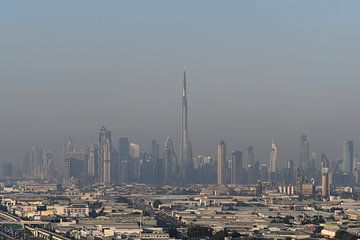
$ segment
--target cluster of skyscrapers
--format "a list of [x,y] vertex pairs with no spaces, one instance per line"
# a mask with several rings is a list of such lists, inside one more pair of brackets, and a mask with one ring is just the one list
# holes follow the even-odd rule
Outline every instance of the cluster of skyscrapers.
[[54,178],[56,175],[53,158],[52,152],[44,148],[40,147],[33,147],[26,155],[24,159],[23,166],[23,176],[26,178],[31,179],[35,179],[44,180]]
[[[314,153],[310,154],[309,143],[306,135],[300,136],[299,157],[298,161],[286,160],[279,161],[278,148],[273,140],[269,148],[269,159],[260,161],[255,158],[253,146],[247,147],[245,154],[239,149],[232,150],[228,156],[225,140],[221,140],[217,147],[217,153],[215,158],[210,156],[202,155],[193,156],[192,146],[189,137],[188,114],[187,83],[186,69],[183,70],[183,86],[181,98],[181,132],[178,146],[172,137],[167,137],[162,146],[154,139],[151,143],[151,153],[142,153],[138,144],[130,142],[128,137],[120,137],[114,145],[111,131],[104,127],[99,130],[97,143],[91,143],[83,149],[76,146],[71,138],[65,139],[64,148],[64,165],[63,178],[69,180],[91,182],[98,182],[104,185],[135,182],[159,184],[183,184],[198,183],[224,185],[231,184],[256,184],[260,181],[275,186],[296,186],[300,192],[317,183],[323,183],[324,196],[328,195],[332,187],[338,185],[350,186],[360,182],[360,162],[354,156],[354,145],[352,141],[345,141],[343,148],[343,158],[338,160],[329,161],[324,153],[318,154]],[[55,176],[52,153],[44,148],[34,147],[25,157],[23,168],[23,176],[27,178],[44,180]]]

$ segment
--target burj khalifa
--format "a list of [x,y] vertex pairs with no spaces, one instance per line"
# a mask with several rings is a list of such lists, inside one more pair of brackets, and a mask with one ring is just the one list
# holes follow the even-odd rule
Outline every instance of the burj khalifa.
[[184,183],[191,181],[190,176],[192,168],[192,149],[190,141],[189,143],[188,122],[188,112],[187,89],[187,79],[186,70],[184,66],[183,78],[183,82],[182,103],[182,111],[181,132],[181,136],[180,157],[181,161],[180,166],[181,182]]

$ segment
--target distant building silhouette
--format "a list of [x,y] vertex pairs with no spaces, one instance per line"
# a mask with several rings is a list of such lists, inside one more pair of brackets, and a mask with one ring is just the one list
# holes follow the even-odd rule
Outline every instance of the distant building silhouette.
[[217,150],[217,184],[221,186],[225,184],[225,183],[226,175],[225,177],[226,169],[226,145],[224,141],[222,139],[221,141],[218,145]]
[[174,146],[174,142],[170,136],[166,138],[164,149],[164,172],[165,170],[164,177],[164,183],[167,184],[172,183],[176,181],[178,166],[177,159]]
[[277,147],[274,142],[272,142],[270,155],[269,164],[269,171],[270,175],[274,174],[276,171],[276,167],[278,155],[278,152]]
[[249,168],[249,166],[254,166],[255,163],[254,150],[253,146],[249,146],[247,147],[246,156],[246,170],[250,169]]
[[343,151],[343,158],[342,171],[343,173],[352,174],[353,170],[353,162],[354,150],[353,141],[349,140],[344,142]]
[[310,155],[309,150],[309,143],[306,135],[301,135],[300,140],[300,160],[299,167],[305,171],[306,172],[308,168]]
[[111,131],[108,131],[104,126],[100,129],[99,136],[99,143],[100,155],[102,163],[102,183],[106,185],[110,184],[111,180],[111,154],[112,150],[111,135]]
[[242,171],[242,153],[240,150],[236,150],[231,152],[230,169],[230,183],[233,184],[239,184],[240,182],[240,175]]

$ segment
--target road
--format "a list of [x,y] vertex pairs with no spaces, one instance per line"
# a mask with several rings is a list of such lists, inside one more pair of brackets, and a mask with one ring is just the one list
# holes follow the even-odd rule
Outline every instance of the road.
[[178,228],[185,227],[187,226],[165,212],[161,210],[155,209],[151,206],[143,204],[144,203],[140,200],[135,200],[134,203],[134,207],[143,211],[149,213],[149,215],[154,217],[157,221],[159,226],[164,228],[166,230],[172,227]]

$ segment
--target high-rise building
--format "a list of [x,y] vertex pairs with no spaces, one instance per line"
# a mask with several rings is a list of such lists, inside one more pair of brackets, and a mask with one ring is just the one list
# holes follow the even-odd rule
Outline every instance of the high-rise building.
[[197,183],[210,184],[216,184],[217,180],[217,179],[213,177],[217,174],[216,163],[216,159],[210,156],[198,155],[193,158],[193,168],[194,174],[193,182]]
[[111,137],[111,131],[108,131],[104,126],[100,129],[99,136],[99,146],[100,154],[102,165],[102,183],[106,185],[110,184],[111,180],[111,154],[112,150]]
[[310,156],[309,149],[309,143],[306,135],[301,135],[300,140],[300,162],[299,167],[305,171],[306,172],[308,168],[309,160]]
[[276,146],[274,142],[272,142],[271,150],[270,154],[269,165],[269,172],[272,173],[276,172],[276,166],[278,155],[278,151]]
[[323,168],[322,171],[322,197],[325,198],[329,196],[329,172],[328,168]]
[[156,140],[152,140],[151,148],[151,152],[152,158],[154,163],[157,162],[160,157],[160,154],[159,145]]
[[136,159],[134,158],[139,158],[140,156],[140,145],[134,143],[130,143],[129,147],[130,147],[129,151],[130,155],[130,157]]
[[354,149],[353,145],[353,141],[349,140],[344,142],[343,151],[343,159],[342,172],[347,174],[351,175],[353,171],[353,153]]
[[247,152],[246,159],[246,170],[250,169],[249,168],[249,166],[254,166],[255,163],[254,150],[253,146],[251,146],[247,147],[247,149],[246,154]]
[[189,140],[188,125],[188,111],[187,88],[187,74],[185,69],[184,67],[183,76],[183,80],[182,103],[182,109],[181,132],[180,155],[180,163],[181,181],[184,182],[188,182],[190,177],[191,177],[192,163],[192,148],[191,144]]
[[51,167],[53,162],[53,159],[52,152],[45,149],[46,148],[38,147],[32,147],[31,151],[26,154],[26,156],[24,160],[24,177],[31,179],[45,180],[49,178],[51,174],[48,174],[52,171]]
[[240,183],[240,175],[242,171],[242,153],[240,150],[236,150],[231,152],[231,156],[230,171],[230,183],[232,184],[236,184]]
[[102,166],[99,152],[97,145],[90,143],[88,147],[85,150],[85,170],[88,176],[94,179],[94,180],[101,181],[101,175],[102,177],[101,170]]
[[64,179],[77,178],[84,173],[84,153],[81,151],[77,150],[73,141],[70,137],[65,139],[64,150]]
[[226,145],[224,141],[222,139],[221,141],[218,145],[217,150],[217,184],[220,185],[220,186],[225,184],[226,175],[225,177],[226,169]]
[[267,164],[261,164],[260,167],[260,181],[263,182],[268,182],[269,180],[269,168]]
[[2,163],[2,177],[13,177],[13,163],[9,162],[5,162],[7,163]]
[[117,180],[116,178],[116,181],[121,183],[125,183],[129,182],[130,175],[130,167],[129,169],[131,159],[130,158],[130,146],[129,139],[126,137],[122,137],[118,139],[118,165],[119,169],[118,170],[119,176]]
[[167,184],[172,182],[176,180],[177,170],[178,166],[177,165],[177,158],[175,152],[174,144],[172,139],[170,136],[166,139],[164,149],[164,171],[165,169],[164,178],[164,182]]

